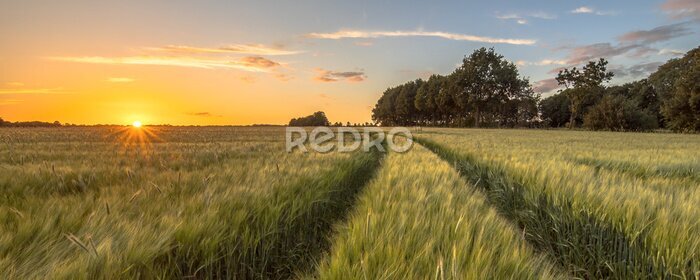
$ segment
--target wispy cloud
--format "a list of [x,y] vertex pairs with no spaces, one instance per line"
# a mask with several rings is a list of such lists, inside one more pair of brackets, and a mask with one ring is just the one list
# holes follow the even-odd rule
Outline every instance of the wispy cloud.
[[527,14],[527,16],[535,18],[544,19],[550,20],[557,19],[558,16],[554,14],[550,14],[545,12],[539,11],[537,12],[535,12]]
[[679,23],[660,26],[649,30],[639,30],[626,33],[618,37],[618,41],[625,43],[642,43],[647,44],[669,40],[674,38],[692,34],[687,27],[687,22]]
[[[679,56],[684,54],[683,50],[663,49],[659,50],[653,47],[654,44],[667,41],[676,38],[692,34],[686,26],[689,22],[672,24],[657,27],[650,30],[640,30],[628,32],[623,34],[617,38],[618,44],[604,43],[600,43],[578,46],[568,46],[560,48],[570,51],[564,61],[564,66],[554,68],[547,73],[551,74],[555,74],[567,67],[578,65],[587,61],[595,60],[601,58],[610,59],[617,56],[624,55],[636,59],[649,57],[651,55],[664,55]],[[633,65],[626,68],[622,65],[611,65],[610,70],[614,72],[617,77],[639,77],[650,73],[656,70],[661,63],[659,62],[646,62],[639,64]]]
[[110,57],[89,56],[85,57],[49,57],[48,59],[59,61],[100,64],[131,65],[147,65],[170,66],[188,67],[210,69],[221,68],[241,70],[251,72],[270,72],[270,68],[282,65],[279,63],[259,56],[249,57],[245,57],[233,60],[221,59],[205,59],[186,57],[164,56],[157,57],[153,56]]
[[351,82],[360,82],[365,80],[367,75],[362,71],[339,72],[322,69],[315,69],[318,74],[314,79],[321,82],[335,82],[339,81],[344,80]]
[[5,88],[0,88],[0,95],[12,95],[17,94],[15,95],[28,94],[62,94],[69,93],[62,88],[58,87],[59,88],[27,88],[24,83],[20,82],[5,82]]
[[374,43],[370,41],[358,41],[360,42],[355,42],[354,45],[368,47],[374,45]]
[[664,64],[664,62],[650,62],[648,63],[644,63],[633,65],[632,66],[628,68],[628,73],[634,77],[638,77],[648,75],[657,70],[660,66]]
[[617,13],[618,12],[610,11],[600,11],[588,6],[582,6],[570,11],[570,13],[575,14],[593,14],[601,16],[605,16],[616,15]]
[[557,17],[556,15],[548,14],[549,13],[538,11],[540,12],[518,14],[520,13],[497,14],[496,17],[497,19],[506,20],[512,20],[521,25],[528,24],[529,22],[528,18],[532,18],[550,20],[556,19]]
[[280,81],[286,82],[291,80],[295,78],[291,75],[282,73],[277,73],[276,75],[275,73],[275,78]]
[[541,80],[534,83],[533,86],[533,90],[537,93],[548,93],[560,88],[560,86],[556,80],[557,79],[551,78],[549,79]]
[[610,67],[610,70],[614,73],[616,77],[630,77],[635,78],[649,75],[658,69],[664,62],[649,62],[647,63],[643,63],[632,65],[628,67],[621,65],[615,65]]
[[[293,75],[286,73],[276,72],[270,74],[277,80],[282,82],[286,82],[290,81],[294,79]],[[254,76],[250,75],[246,75],[239,77],[239,79],[244,82],[249,84],[253,84],[257,82],[258,78]]]
[[5,105],[12,105],[21,103],[25,100],[13,99],[9,99],[5,100],[0,100],[0,106]]
[[593,60],[600,58],[608,58],[620,55],[626,53],[640,46],[638,45],[628,45],[614,46],[609,43],[598,43],[594,44],[576,47],[571,50],[566,60],[567,64],[578,64],[586,61]]
[[700,1],[696,0],[668,0],[661,5],[662,10],[664,11],[672,17],[677,19],[684,18],[688,18],[700,21]]
[[538,66],[560,65],[564,65],[567,64],[567,60],[547,59],[543,59],[543,60],[532,62],[520,60],[516,62],[516,65],[521,66],[533,65]]
[[547,72],[549,74],[557,74],[561,71],[567,68],[562,66],[563,67],[558,67],[554,68]]
[[668,49],[664,48],[664,49],[659,50],[658,54],[661,55],[677,56],[681,56],[685,54],[687,52],[680,50],[672,49]]
[[217,115],[213,114],[210,112],[191,112],[189,113],[185,113],[188,115],[202,117],[222,117],[221,115]]
[[20,82],[8,82],[4,84],[8,87],[16,88],[14,87],[23,87],[24,85],[24,83]]
[[107,81],[113,83],[130,83],[135,81],[135,80],[131,78],[121,77],[110,77],[112,78],[108,78]]
[[0,89],[0,95],[23,94],[61,94],[68,93],[62,88],[7,88],[5,89]]
[[570,12],[576,14],[588,13],[592,13],[595,11],[591,8],[586,6],[582,6],[580,7],[575,9]]
[[244,75],[246,76],[241,76],[240,79],[242,81],[251,84],[256,82],[256,78],[250,75]]
[[522,17],[516,14],[505,14],[501,15],[497,15],[496,18],[504,20],[515,19],[521,19]]
[[566,64],[575,65],[587,61],[603,58],[609,59],[621,55],[626,55],[636,58],[645,57],[651,54],[658,54],[659,52],[654,48],[650,46],[656,43],[667,41],[671,39],[688,35],[693,33],[686,28],[687,22],[661,26],[648,30],[640,30],[629,32],[617,37],[618,44],[605,43],[601,43],[572,47],[567,47],[563,49],[569,49],[569,53],[566,59]]
[[281,64],[277,62],[271,60],[260,56],[250,56],[248,57],[244,57],[239,60],[239,63],[246,66],[250,67],[265,68],[270,68],[280,66]]
[[460,41],[468,41],[490,43],[498,43],[520,45],[532,45],[536,43],[536,40],[528,39],[520,39],[496,38],[454,33],[435,31],[423,31],[419,30],[413,31],[373,31],[351,30],[342,30],[331,33],[310,33],[305,36],[310,38],[325,39],[334,39],[355,38],[359,39],[366,38],[399,37],[435,37]]
[[497,15],[496,18],[503,20],[513,20],[517,23],[523,25],[528,23],[527,19],[524,18],[516,14],[506,14],[504,15]]
[[150,50],[177,53],[196,54],[201,53],[226,53],[245,54],[274,56],[283,55],[290,55],[302,53],[301,51],[293,51],[275,47],[270,47],[260,44],[235,44],[226,46],[211,48],[180,45],[170,45],[162,47],[150,48],[146,48]]
[[642,45],[630,51],[630,53],[626,56],[637,59],[640,58],[647,57],[648,55],[658,53],[658,50],[654,48],[648,46],[644,46]]

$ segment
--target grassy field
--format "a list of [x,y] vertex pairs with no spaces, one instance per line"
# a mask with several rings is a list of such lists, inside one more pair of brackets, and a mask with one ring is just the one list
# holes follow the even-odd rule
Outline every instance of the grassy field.
[[353,152],[349,153],[285,153],[284,128],[182,127],[153,127],[140,129],[121,127],[98,127],[92,128],[0,129],[0,274],[2,279],[173,279],[267,279],[308,278],[335,279],[486,279],[599,278],[700,279],[700,137],[694,135],[520,130],[423,129],[414,133],[419,144],[406,153]]
[[120,128],[71,128],[67,129],[24,129],[2,130],[3,147],[0,162],[0,225],[0,275],[17,279],[53,277],[58,278],[181,278],[191,276],[203,278],[251,278],[284,277],[308,263],[322,247],[331,224],[347,210],[355,193],[374,172],[379,156],[375,154],[319,153],[285,153],[282,129],[180,128],[161,128],[148,131]]
[[502,214],[523,229],[529,241],[541,250],[551,255],[573,275],[585,278],[673,278],[690,279],[700,277],[700,191],[700,138],[696,135],[550,131],[466,130],[443,130],[427,130],[418,140],[455,165],[460,172],[485,191],[494,207],[499,209]]

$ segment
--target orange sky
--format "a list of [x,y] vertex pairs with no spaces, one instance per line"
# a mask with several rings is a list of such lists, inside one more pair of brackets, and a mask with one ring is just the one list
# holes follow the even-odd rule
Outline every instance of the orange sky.
[[[240,73],[234,70],[204,69],[150,65],[102,65],[62,62],[46,60],[22,67],[23,63],[18,63],[13,72],[19,82],[7,82],[3,90],[14,99],[5,99],[1,116],[8,120],[38,120],[77,123],[130,123],[136,120],[151,124],[228,124],[283,123],[293,116],[309,114],[315,110],[339,112],[331,115],[337,119],[360,121],[368,119],[370,113],[366,105],[354,100],[345,100],[341,94],[334,96],[324,93],[330,85],[313,81],[284,81],[265,73]],[[333,91],[340,92],[345,88],[349,92],[355,85],[350,82]],[[293,83],[302,84],[297,87],[288,87]]]
[[[336,54],[313,47],[315,43],[303,38],[303,33],[265,34],[241,24],[234,12],[245,13],[231,6],[225,9],[232,12],[198,18],[194,13],[184,18],[182,12],[190,8],[170,6],[166,3],[142,4],[138,2],[109,4],[79,1],[28,3],[20,1],[0,4],[0,37],[5,38],[0,46],[0,118],[11,121],[36,120],[83,124],[129,124],[138,119],[146,124],[205,124],[240,125],[264,123],[285,124],[293,117],[307,115],[319,110],[324,110],[332,121],[370,122],[371,108],[386,83],[379,78],[370,81],[358,62],[350,60],[327,61]],[[208,12],[216,12],[217,8],[204,5]]]
[[[7,79],[0,89],[0,116],[8,120],[36,120],[94,124],[99,123],[130,123],[136,120],[151,124],[229,124],[284,123],[292,117],[311,113],[316,110],[326,110],[334,120],[361,122],[369,120],[370,112],[368,105],[374,101],[374,97],[360,98],[352,93],[359,88],[369,93],[366,83],[347,81],[324,83],[315,80],[316,72],[305,72],[296,70],[291,66],[275,66],[271,73],[236,69],[161,65],[137,65],[114,63],[85,63],[69,61],[47,56],[4,58],[3,78]],[[165,63],[178,63],[184,56],[168,54]]]

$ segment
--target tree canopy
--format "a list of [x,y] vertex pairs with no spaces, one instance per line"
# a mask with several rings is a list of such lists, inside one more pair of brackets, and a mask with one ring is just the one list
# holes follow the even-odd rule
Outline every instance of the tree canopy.
[[684,57],[670,60],[647,78],[620,85],[606,86],[614,74],[608,70],[608,61],[602,58],[596,61],[588,61],[582,68],[574,67],[561,70],[554,79],[565,88],[557,93],[541,100],[539,95],[534,93],[528,79],[520,76],[517,67],[492,49],[480,48],[464,58],[460,66],[448,75],[433,74],[427,80],[419,79],[385,89],[372,111],[372,117],[375,122],[384,126],[417,125],[467,127],[582,127],[595,130],[644,131],[660,128],[665,128],[680,132],[700,132],[700,46],[688,52]]
[[534,93],[528,80],[520,77],[517,68],[513,63],[506,60],[492,48],[481,48],[464,58],[460,67],[448,76],[433,75],[426,81],[419,79],[385,90],[372,111],[374,121],[388,126],[399,125],[467,126],[511,127],[520,126],[527,126],[537,118],[537,103],[539,96]]
[[602,89],[603,83],[610,81],[615,74],[607,71],[607,67],[608,61],[602,58],[597,61],[590,61],[580,70],[576,67],[561,70],[556,77],[556,81],[561,85],[565,86],[567,90],[565,91],[570,103],[569,109],[570,113],[569,123],[569,127],[572,128],[576,126],[577,118],[581,115],[582,107],[585,101],[590,99],[593,93],[593,96]]

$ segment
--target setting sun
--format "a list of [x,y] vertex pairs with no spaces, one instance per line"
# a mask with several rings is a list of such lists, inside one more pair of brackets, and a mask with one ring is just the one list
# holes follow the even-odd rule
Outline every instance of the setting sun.
[[134,121],[132,124],[132,126],[136,128],[140,128],[142,125],[143,124],[139,121]]

